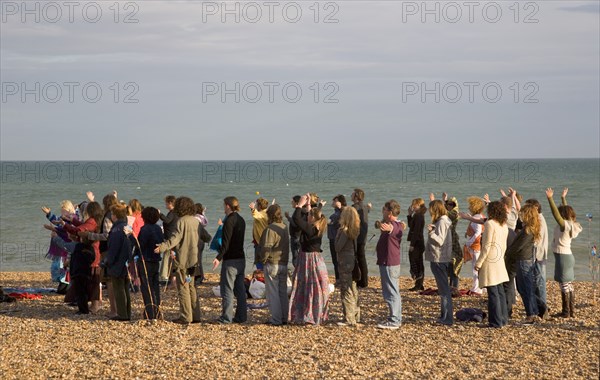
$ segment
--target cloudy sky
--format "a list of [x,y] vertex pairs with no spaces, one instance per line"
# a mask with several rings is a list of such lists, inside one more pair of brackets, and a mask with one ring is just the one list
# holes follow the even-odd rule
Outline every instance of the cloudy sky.
[[0,70],[2,83],[0,160],[100,160],[331,159],[509,158],[600,157],[599,106],[600,9],[597,1],[571,1],[499,2],[426,2],[383,1],[281,2],[232,2],[172,1],[120,2],[116,8],[113,1],[75,2],[72,9],[60,2],[29,1],[25,10],[22,2],[1,1]]

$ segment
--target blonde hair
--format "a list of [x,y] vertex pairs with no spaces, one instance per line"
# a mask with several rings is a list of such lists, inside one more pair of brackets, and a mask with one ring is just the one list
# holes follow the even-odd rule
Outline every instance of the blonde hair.
[[339,222],[340,226],[339,230],[346,234],[349,239],[353,240],[357,238],[360,232],[360,219],[358,213],[354,207],[346,207],[342,210]]
[[75,212],[75,208],[73,204],[70,200],[63,200],[60,204],[62,210],[63,210],[69,213],[70,214],[74,214]]
[[313,208],[309,211],[313,218],[313,223],[314,227],[318,230],[318,236],[321,237],[326,229],[327,223],[327,221],[320,208]]
[[443,201],[439,200],[434,200],[429,203],[429,211],[431,215],[432,219],[432,223],[434,223],[438,221],[442,216],[447,215],[447,210]]
[[524,225],[524,229],[525,233],[533,236],[535,242],[540,241],[541,235],[541,224],[539,218],[538,208],[531,204],[525,204],[520,211],[520,216],[522,221]]
[[479,214],[483,212],[485,208],[485,203],[482,198],[476,196],[472,196],[467,198],[467,201],[469,206],[468,207],[472,214]]
[[131,199],[128,204],[131,209],[132,213],[141,212],[143,209],[143,207],[141,203],[138,199]]

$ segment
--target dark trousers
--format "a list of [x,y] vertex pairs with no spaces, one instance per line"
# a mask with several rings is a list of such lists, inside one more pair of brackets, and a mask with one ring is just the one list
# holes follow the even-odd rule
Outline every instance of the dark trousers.
[[76,276],[71,278],[71,286],[73,289],[79,312],[85,314],[89,314],[88,300],[89,302],[89,290],[91,279],[91,277],[85,276]]
[[117,312],[118,317],[123,320],[131,320],[131,307],[130,292],[129,288],[130,282],[128,278],[121,278],[111,277],[111,283],[112,283]]
[[507,307],[508,318],[512,317],[512,310],[513,306],[516,302],[516,296],[515,279],[516,273],[509,273],[509,281],[504,283],[503,282],[503,286]]
[[337,255],[335,249],[335,241],[330,240],[329,244],[331,253],[332,261],[334,268],[336,282],[339,278],[338,264]]
[[357,243],[357,254],[358,264],[360,268],[361,274],[361,278],[357,282],[357,286],[361,288],[366,288],[368,285],[368,267],[365,254],[365,242]]
[[160,295],[160,287],[159,280],[160,262],[152,262],[139,260],[137,264],[138,268],[138,275],[140,276],[141,284],[141,291],[145,306],[144,313],[144,318],[149,319],[159,319]]
[[452,294],[448,277],[448,272],[452,265],[451,263],[445,262],[430,262],[430,268],[434,276],[438,289],[438,293],[440,296],[441,306],[440,317],[438,322],[443,324],[450,325],[453,323],[453,307]]
[[424,249],[424,245],[420,244],[414,246],[413,250],[409,252],[410,273],[413,280],[417,280],[424,277],[424,262],[423,257]]
[[498,285],[486,287],[488,294],[488,314],[489,325],[492,327],[501,327],[505,326],[508,322],[508,314],[506,297],[503,284],[498,284]]

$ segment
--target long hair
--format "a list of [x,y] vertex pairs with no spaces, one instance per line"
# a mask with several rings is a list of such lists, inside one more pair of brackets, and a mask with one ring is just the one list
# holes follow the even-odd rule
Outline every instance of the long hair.
[[533,235],[534,241],[538,242],[541,237],[541,226],[539,218],[539,214],[536,205],[526,203],[520,210],[520,216],[522,221],[524,225],[524,230],[527,235]]
[[275,223],[282,223],[282,219],[281,208],[278,204],[273,204],[268,207],[266,211],[267,216],[268,220],[268,224]]
[[140,201],[139,200],[134,198],[130,200],[128,205],[131,209],[132,213],[134,213],[141,212],[143,209],[143,207]]
[[95,220],[97,227],[97,231],[98,231],[102,222],[103,215],[103,211],[102,208],[98,202],[91,202],[87,204],[87,205],[84,212],[84,215]]
[[341,213],[339,222],[340,226],[339,230],[346,234],[349,239],[353,240],[357,238],[360,232],[360,219],[358,213],[354,207],[344,207]]
[[415,213],[421,214],[425,214],[427,210],[427,208],[423,199],[424,198],[416,198],[412,200],[411,205]]
[[315,228],[317,228],[318,232],[318,236],[321,237],[326,229],[327,223],[327,221],[320,208],[311,208],[310,212],[313,218],[313,224]]
[[497,221],[500,225],[504,225],[507,221],[508,218],[504,202],[498,201],[493,201],[488,205],[487,210],[488,218]]
[[564,220],[575,221],[576,221],[576,214],[574,210],[571,206],[567,205],[562,205],[558,207],[558,210],[561,216]]
[[107,216],[111,211],[112,207],[118,204],[120,204],[114,194],[108,194],[106,195],[105,195],[102,202],[103,204],[104,215]]
[[432,219],[432,223],[436,223],[442,216],[447,215],[447,210],[443,201],[439,200],[434,200],[429,203],[429,211],[431,215]]

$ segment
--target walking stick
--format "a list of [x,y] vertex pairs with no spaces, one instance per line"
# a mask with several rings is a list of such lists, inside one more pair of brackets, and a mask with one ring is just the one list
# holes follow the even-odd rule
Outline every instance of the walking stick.
[[[141,248],[138,238],[134,236],[135,241],[138,249],[140,253],[141,261],[142,259],[142,264],[146,278],[146,284],[148,288],[148,295],[150,299],[150,305],[153,311],[156,310],[156,314],[160,316],[160,305],[155,305],[151,290],[149,283],[149,279],[146,266],[144,257]],[[144,301],[144,314],[147,320],[149,316],[146,309],[146,305]],[[139,278],[139,274],[137,272],[137,266],[134,264],[136,272],[136,276],[137,274]],[[142,296],[143,299],[143,293]]]

